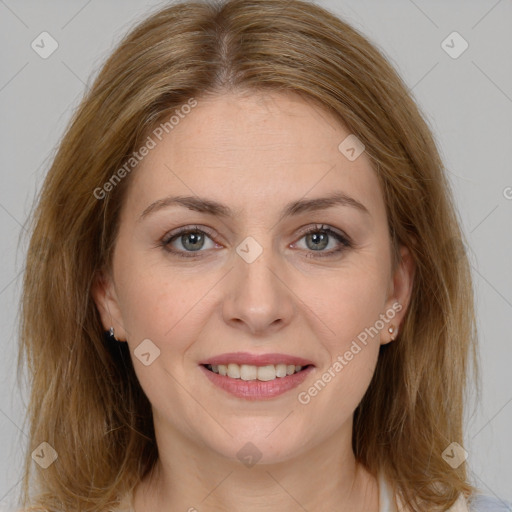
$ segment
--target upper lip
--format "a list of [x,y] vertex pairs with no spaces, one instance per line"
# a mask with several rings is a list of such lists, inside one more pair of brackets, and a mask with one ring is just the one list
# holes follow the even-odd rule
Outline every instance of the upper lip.
[[313,365],[312,362],[303,358],[291,355],[275,353],[261,354],[253,354],[245,352],[237,352],[233,353],[227,353],[215,356],[204,360],[199,363],[201,365],[214,365],[234,363],[240,365],[244,364],[247,365],[261,366],[283,364],[301,366]]

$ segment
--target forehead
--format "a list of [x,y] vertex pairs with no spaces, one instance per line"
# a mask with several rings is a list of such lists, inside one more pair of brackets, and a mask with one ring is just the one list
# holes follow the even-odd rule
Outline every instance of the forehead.
[[149,203],[166,195],[182,194],[204,196],[229,204],[241,214],[253,208],[263,208],[268,211],[284,203],[303,197],[315,197],[338,191],[354,196],[377,214],[385,211],[378,179],[365,152],[354,160],[348,159],[338,146],[351,134],[335,117],[317,106],[296,95],[287,93],[238,93],[234,92],[206,98],[198,98],[196,106],[159,139],[152,135],[156,145],[135,169],[127,199],[129,209],[141,213]]

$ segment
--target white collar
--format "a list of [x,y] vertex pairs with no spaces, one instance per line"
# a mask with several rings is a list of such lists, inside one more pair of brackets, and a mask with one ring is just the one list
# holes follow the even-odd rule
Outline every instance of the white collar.
[[397,512],[396,506],[393,498],[391,488],[384,476],[385,475],[381,472],[378,477],[379,493],[379,512]]

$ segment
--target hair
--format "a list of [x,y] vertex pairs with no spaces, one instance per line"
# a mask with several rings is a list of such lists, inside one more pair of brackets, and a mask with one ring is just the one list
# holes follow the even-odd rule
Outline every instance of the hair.
[[[21,504],[48,511],[61,510],[101,511],[110,509],[152,469],[158,457],[151,406],[136,377],[126,343],[109,345],[90,290],[99,271],[110,268],[120,219],[119,215],[131,176],[112,182],[113,176],[132,158],[152,129],[189,101],[232,91],[293,93],[331,113],[363,142],[382,187],[395,256],[399,261],[398,246],[408,247],[416,266],[410,302],[395,342],[381,346],[376,370],[367,392],[355,411],[352,445],[356,459],[375,475],[381,471],[391,480],[401,499],[414,511],[445,511],[462,492],[466,497],[476,491],[468,481],[465,463],[454,469],[441,456],[452,441],[463,445],[463,417],[470,364],[478,381],[476,354],[477,337],[471,274],[453,196],[431,131],[401,78],[374,44],[328,10],[302,0],[229,0],[225,2],[186,1],[160,9],[135,26],[106,61],[75,112],[55,154],[31,216],[30,235],[20,309],[20,337],[18,376],[26,362],[30,387],[30,398],[25,419],[30,422],[29,447],[25,457]],[[45,440],[59,456],[46,470],[34,464],[30,454]]]

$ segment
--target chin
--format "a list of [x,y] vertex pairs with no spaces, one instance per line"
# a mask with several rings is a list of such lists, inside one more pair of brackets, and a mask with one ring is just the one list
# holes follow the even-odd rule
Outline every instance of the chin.
[[[281,433],[274,432],[269,435],[269,430],[266,428],[262,428],[261,432],[249,435],[245,432],[238,433],[231,431],[233,437],[223,435],[223,439],[211,440],[205,444],[210,446],[213,451],[225,458],[233,461],[237,461],[245,465],[249,468],[256,464],[264,464],[268,465],[281,463],[292,460],[300,454],[304,450],[305,442],[305,438],[300,438],[300,434],[296,432],[298,438],[290,438],[288,429],[284,429]],[[273,428],[280,423],[277,421]]]

